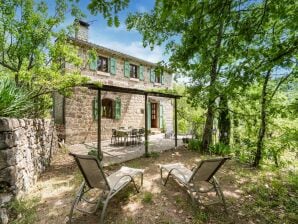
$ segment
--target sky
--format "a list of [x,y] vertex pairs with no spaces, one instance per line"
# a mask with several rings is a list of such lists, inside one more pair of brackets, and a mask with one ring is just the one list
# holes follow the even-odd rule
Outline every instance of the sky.
[[[156,63],[162,60],[167,61],[167,56],[163,54],[165,48],[157,46],[152,52],[149,48],[144,48],[142,44],[142,38],[140,34],[135,30],[131,31],[126,31],[125,20],[129,12],[143,12],[150,11],[154,6],[154,0],[130,0],[128,8],[123,11],[119,14],[119,18],[121,23],[118,28],[114,27],[109,27],[106,21],[100,14],[96,16],[92,16],[88,11],[87,6],[90,0],[80,0],[79,7],[87,17],[83,20],[90,23],[89,30],[89,42],[90,42],[127,54],[140,58],[144,60]],[[74,19],[69,13],[66,17],[65,25],[70,25]],[[49,4],[53,1],[47,0]]]

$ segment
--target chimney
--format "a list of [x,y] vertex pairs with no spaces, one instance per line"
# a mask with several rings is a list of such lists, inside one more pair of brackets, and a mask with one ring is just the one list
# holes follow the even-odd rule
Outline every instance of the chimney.
[[88,35],[89,25],[88,23],[81,20],[75,20],[75,26],[76,24],[75,31],[75,38],[81,40],[88,42]]

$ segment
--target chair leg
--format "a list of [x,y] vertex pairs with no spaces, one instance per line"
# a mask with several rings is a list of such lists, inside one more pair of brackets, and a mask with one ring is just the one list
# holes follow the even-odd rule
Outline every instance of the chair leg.
[[163,171],[162,173],[163,168],[160,169],[161,181],[162,183],[165,187],[167,183],[170,175],[170,173],[168,173],[168,174],[165,181],[164,182],[163,175]]
[[83,181],[80,187],[78,192],[77,193],[76,197],[71,207],[69,215],[69,224],[73,223],[72,222],[72,218],[73,214],[75,208],[82,196],[84,191],[85,186],[85,182]]
[[140,189],[143,185],[143,173],[140,173],[141,178],[141,182],[140,187],[137,187],[137,186],[134,179],[130,180],[132,181],[137,192],[138,194],[140,190]]
[[110,193],[109,193],[104,203],[101,214],[100,219],[100,224],[104,224],[104,219],[106,210],[110,199]]
[[220,186],[218,181],[217,181],[216,177],[213,177],[213,181],[214,187],[219,198],[222,200],[225,212],[228,214],[226,203],[225,198]]

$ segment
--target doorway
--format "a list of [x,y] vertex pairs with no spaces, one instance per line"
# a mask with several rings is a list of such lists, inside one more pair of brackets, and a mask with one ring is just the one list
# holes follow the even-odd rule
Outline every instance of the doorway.
[[158,128],[158,108],[157,110],[158,106],[158,103],[151,103],[151,128]]

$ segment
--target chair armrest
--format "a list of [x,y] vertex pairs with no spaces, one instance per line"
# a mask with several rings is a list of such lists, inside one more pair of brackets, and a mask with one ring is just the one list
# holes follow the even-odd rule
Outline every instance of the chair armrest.
[[[185,182],[187,183],[186,177],[185,176],[180,170],[176,168],[172,168],[169,172],[169,175],[172,174],[173,171],[176,171],[181,174]],[[175,175],[174,174],[174,176],[175,176]]]

